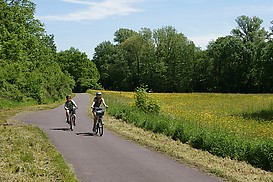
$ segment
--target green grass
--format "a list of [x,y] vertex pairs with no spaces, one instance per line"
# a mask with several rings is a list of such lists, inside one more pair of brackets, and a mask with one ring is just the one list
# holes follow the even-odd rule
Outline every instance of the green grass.
[[[62,103],[60,102],[48,105],[30,106],[30,103],[25,103],[5,102],[5,109],[0,109],[0,181],[78,181],[71,167],[67,165],[62,156],[50,142],[48,138],[43,131],[36,127],[30,126],[14,120],[8,119],[21,111],[31,111],[54,108]],[[22,106],[27,105],[29,106]]]
[[112,92],[103,92],[109,106],[108,113],[116,117],[143,129],[151,131],[155,133],[163,134],[168,137],[182,142],[188,144],[194,148],[204,150],[220,157],[229,158],[236,160],[244,161],[255,166],[269,171],[273,171],[273,142],[272,137],[273,125],[270,119],[270,114],[272,109],[273,95],[269,94],[249,95],[243,94],[151,94],[155,97],[157,97],[162,106],[161,114],[157,116],[156,115],[146,114],[138,110],[133,107],[134,97],[134,93]]
[[25,106],[29,105],[27,106],[35,105],[37,102],[34,100],[30,100],[22,102],[15,101],[2,98],[0,98],[0,109],[11,108],[19,107],[21,106]]
[[221,178],[225,181],[240,182],[273,182],[273,173],[262,170],[254,167],[244,162],[241,162],[236,160],[232,160],[228,157],[224,158],[213,155],[205,151],[195,149],[188,145],[178,141],[173,140],[165,135],[153,132],[136,127],[132,124],[125,122],[121,120],[114,119],[106,116],[104,121],[107,128],[116,133],[127,139],[132,140],[153,150],[158,151],[171,157],[175,160],[188,165],[201,171]]

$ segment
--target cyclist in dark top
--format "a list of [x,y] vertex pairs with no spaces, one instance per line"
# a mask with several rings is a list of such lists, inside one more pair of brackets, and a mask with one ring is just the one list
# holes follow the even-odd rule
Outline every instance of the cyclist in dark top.
[[94,117],[93,131],[95,131],[95,127],[97,122],[97,118],[98,119],[96,115],[96,109],[98,106],[99,108],[102,103],[107,109],[108,107],[105,102],[104,98],[102,97],[102,93],[100,92],[96,92],[96,96],[93,100],[92,107],[91,105],[93,115]]
[[64,105],[64,108],[66,112],[66,116],[67,120],[66,122],[68,123],[69,119],[69,111],[71,110],[75,117],[75,126],[76,124],[76,110],[78,107],[74,100],[73,101],[70,95],[67,95],[66,97],[66,101]]

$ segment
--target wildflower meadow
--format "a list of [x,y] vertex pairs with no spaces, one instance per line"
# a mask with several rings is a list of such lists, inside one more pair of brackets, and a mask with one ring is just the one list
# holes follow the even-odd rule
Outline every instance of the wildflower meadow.
[[117,118],[145,129],[164,134],[171,138],[188,144],[195,148],[207,151],[215,155],[222,157],[227,157],[245,162],[268,171],[273,171],[273,114],[273,94],[223,94],[201,93],[146,93],[151,97],[157,100],[160,106],[160,114],[149,113],[138,110],[135,106],[135,93],[131,92],[124,92],[104,91],[104,95],[111,107],[109,107],[109,113]]

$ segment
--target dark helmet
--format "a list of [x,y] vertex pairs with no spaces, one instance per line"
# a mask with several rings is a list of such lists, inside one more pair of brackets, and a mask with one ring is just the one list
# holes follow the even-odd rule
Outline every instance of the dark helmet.
[[66,99],[71,98],[71,95],[67,95],[66,98]]
[[100,92],[96,92],[96,96],[99,96],[103,94]]

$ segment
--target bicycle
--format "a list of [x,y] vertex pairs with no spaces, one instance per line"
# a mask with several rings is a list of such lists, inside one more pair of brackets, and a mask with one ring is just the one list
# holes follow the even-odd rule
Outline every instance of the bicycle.
[[98,134],[99,132],[99,136],[102,136],[103,134],[103,130],[104,132],[103,128],[103,124],[104,125],[102,121],[102,118],[105,112],[105,109],[98,107],[95,108],[96,114],[96,115],[98,118],[97,122],[95,126],[95,133]]
[[73,111],[77,109],[75,108],[71,109],[69,109],[69,119],[68,123],[70,127],[70,129],[72,132],[75,125],[75,114],[73,114]]

